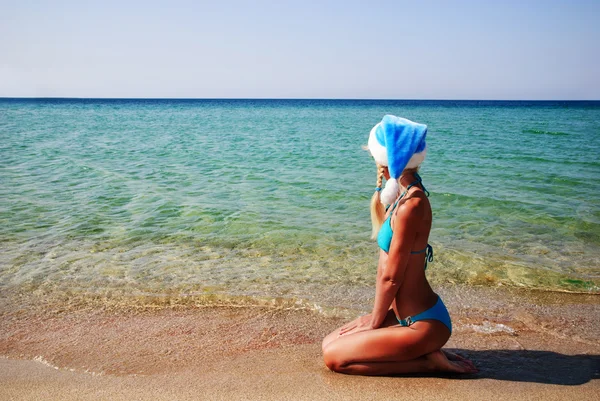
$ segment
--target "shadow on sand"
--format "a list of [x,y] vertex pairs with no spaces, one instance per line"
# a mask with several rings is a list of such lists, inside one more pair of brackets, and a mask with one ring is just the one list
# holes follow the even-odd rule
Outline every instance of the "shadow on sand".
[[580,385],[595,379],[600,379],[600,355],[564,355],[559,353],[547,351],[519,350],[492,350],[478,351],[463,349],[447,349],[471,360],[480,371],[476,374],[464,376],[460,375],[452,377],[466,379],[491,378],[489,379],[522,382],[528,382],[563,385]]

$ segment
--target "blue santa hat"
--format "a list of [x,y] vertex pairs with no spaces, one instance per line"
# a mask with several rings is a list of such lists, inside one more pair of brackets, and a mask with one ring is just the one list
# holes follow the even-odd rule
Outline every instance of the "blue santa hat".
[[415,168],[422,163],[426,154],[426,143],[427,125],[416,123],[407,119],[390,115],[385,115],[381,122],[374,126],[370,133],[368,147],[377,164],[388,167],[390,177],[381,193],[381,203],[390,204],[397,198],[399,191],[398,179],[405,168]]

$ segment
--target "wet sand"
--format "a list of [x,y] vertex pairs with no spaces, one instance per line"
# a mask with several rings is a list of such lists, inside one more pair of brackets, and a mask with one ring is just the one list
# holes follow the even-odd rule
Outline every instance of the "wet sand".
[[[344,321],[338,317],[328,317],[309,310],[259,306],[211,306],[177,305],[170,307],[103,308],[93,305],[65,308],[59,305],[34,303],[32,299],[2,298],[0,311],[0,399],[15,400],[246,400],[385,400],[395,398],[460,400],[469,399],[600,399],[600,345],[597,326],[600,319],[600,297],[550,293],[465,291],[459,289],[446,294],[456,327],[447,348],[473,360],[480,370],[478,374],[396,377],[354,377],[331,373],[321,362],[320,340]],[[482,299],[477,305],[457,300],[460,295]],[[494,303],[494,297],[504,300],[497,310],[485,303]]]

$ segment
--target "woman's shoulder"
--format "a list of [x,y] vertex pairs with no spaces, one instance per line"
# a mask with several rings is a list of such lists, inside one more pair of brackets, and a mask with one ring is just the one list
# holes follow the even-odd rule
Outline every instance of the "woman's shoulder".
[[396,211],[396,216],[399,217],[409,218],[410,217],[422,217],[429,206],[429,203],[427,198],[424,194],[416,193],[403,201],[398,207]]

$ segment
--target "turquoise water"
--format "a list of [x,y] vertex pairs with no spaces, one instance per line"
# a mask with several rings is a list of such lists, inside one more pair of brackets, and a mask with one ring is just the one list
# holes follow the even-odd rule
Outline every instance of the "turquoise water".
[[370,238],[368,204],[375,185],[375,165],[363,149],[370,129],[387,112],[428,124],[428,156],[421,170],[435,212],[431,241],[435,248],[435,261],[428,270],[433,284],[502,285],[595,292],[600,289],[600,102],[504,102],[260,100],[98,100],[56,99],[34,100],[0,99],[0,288],[107,294],[221,294],[293,298],[335,305],[347,302],[348,294],[371,296],[378,250]]

